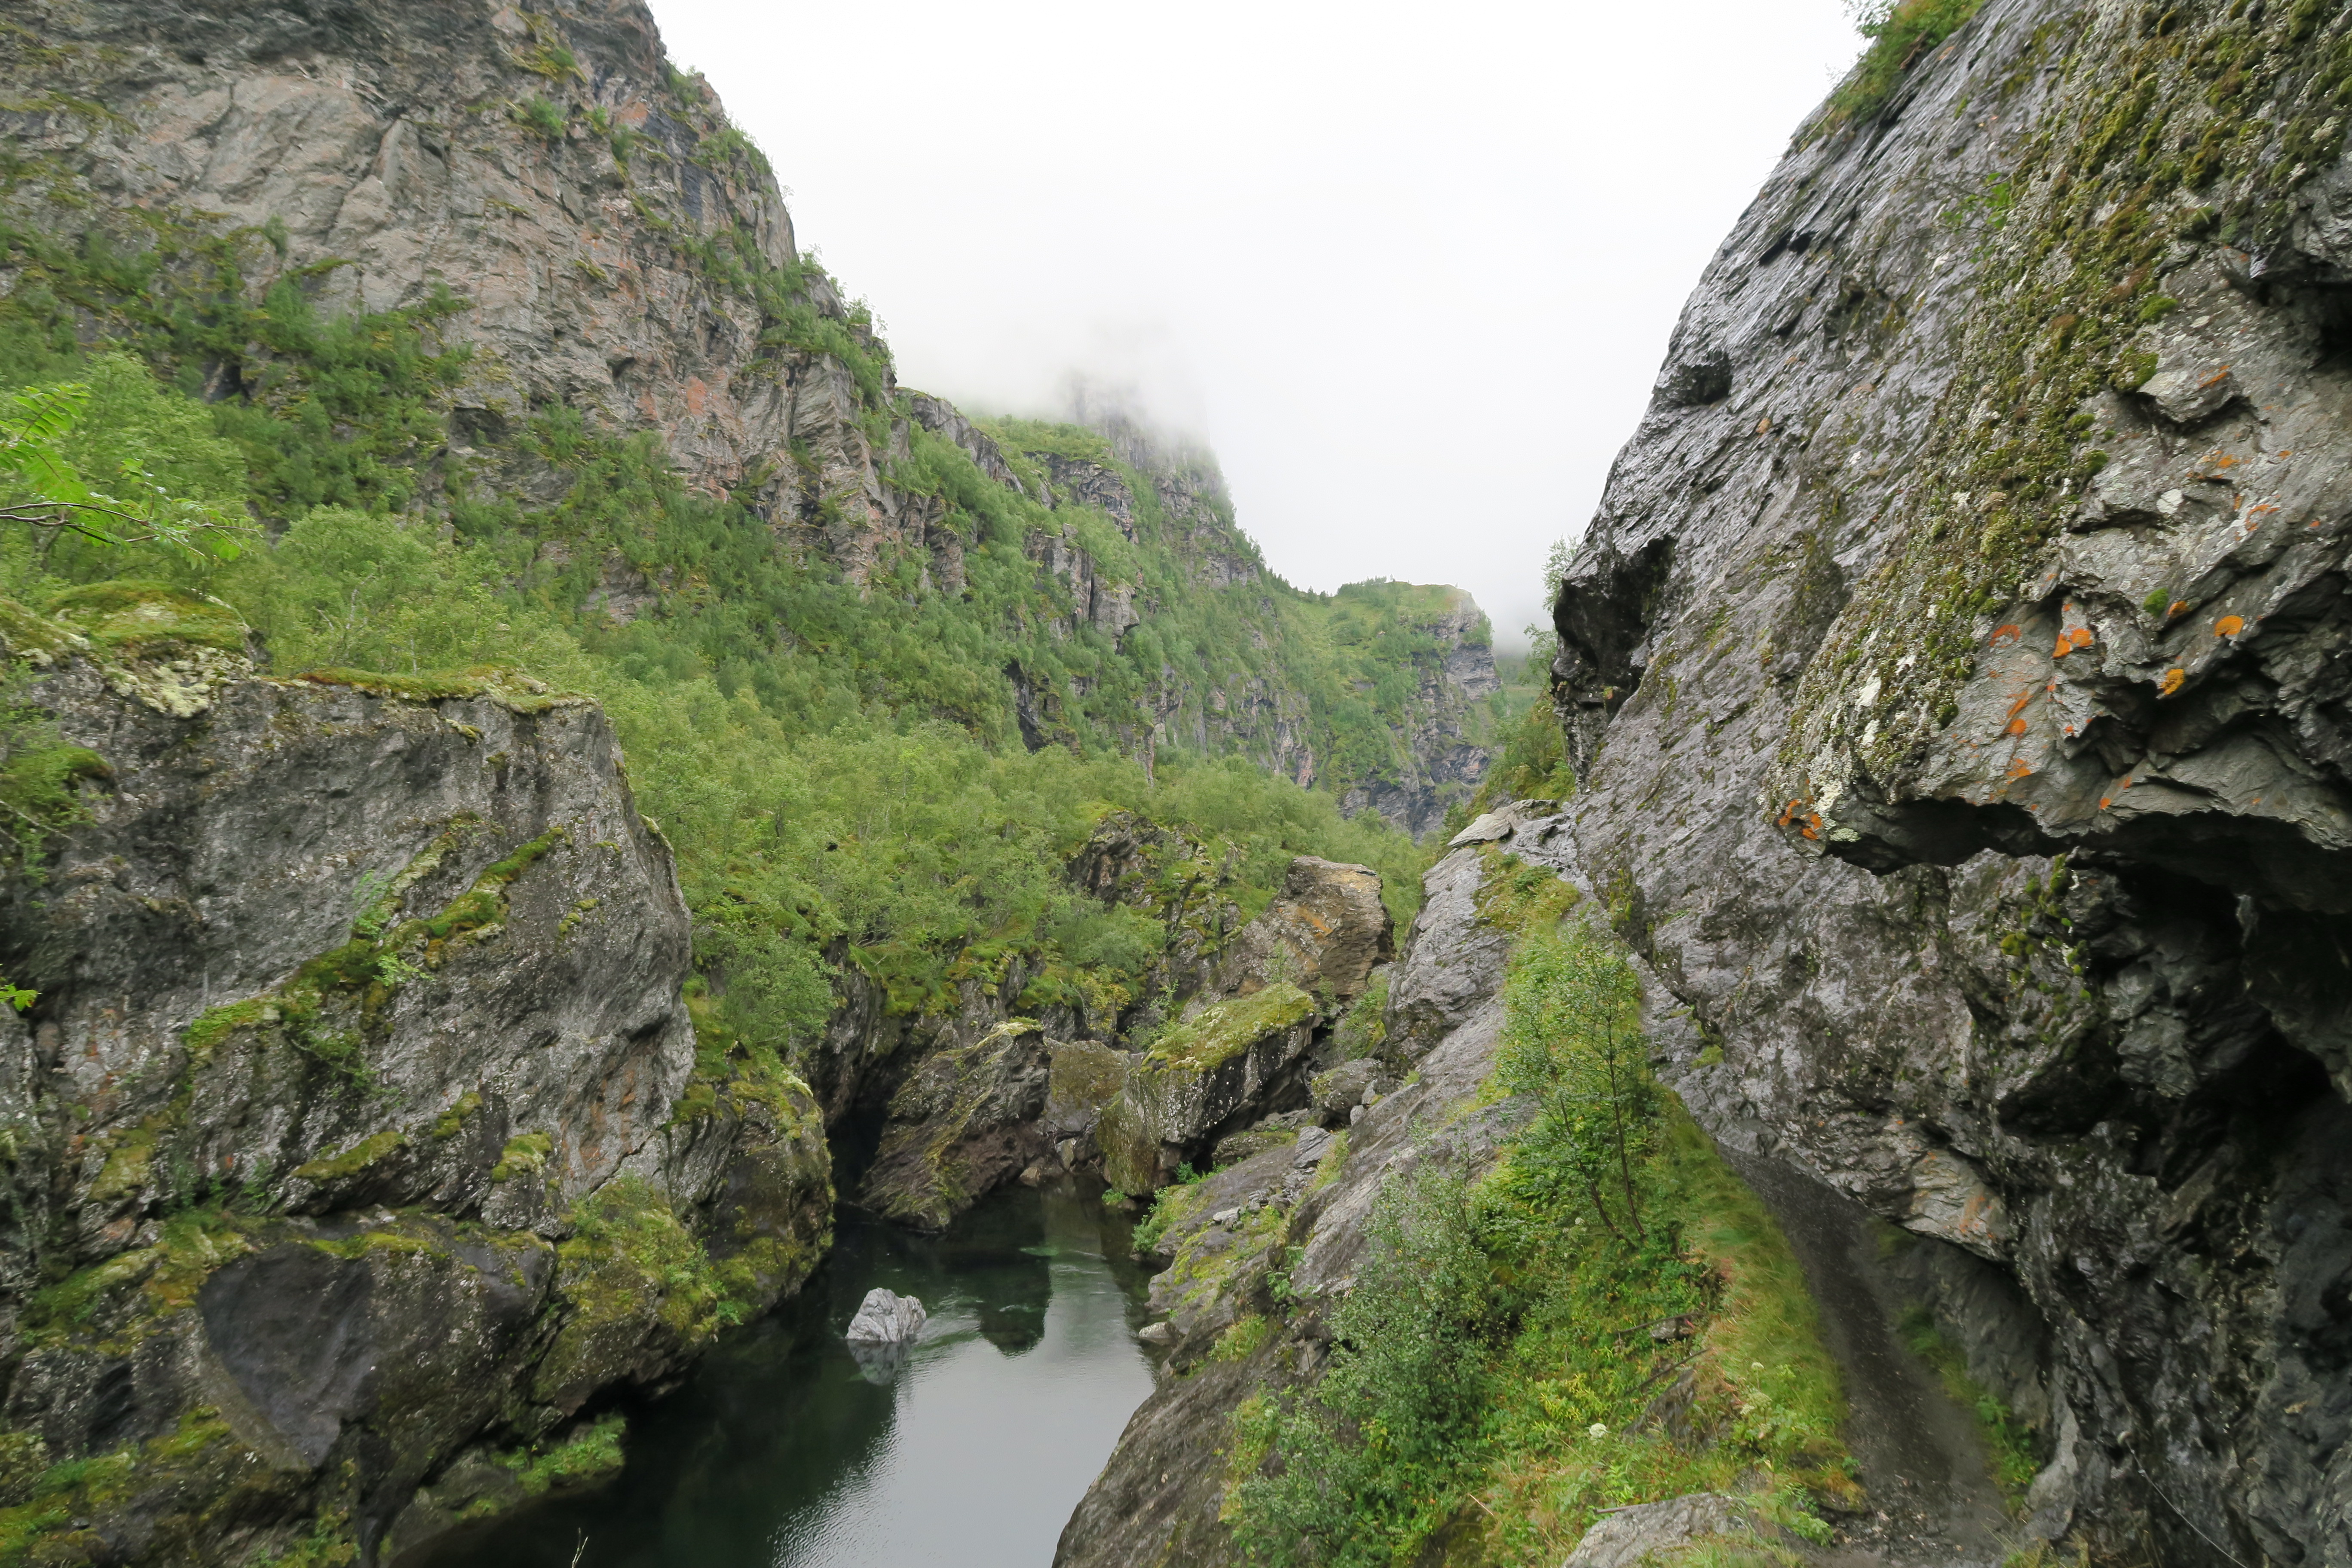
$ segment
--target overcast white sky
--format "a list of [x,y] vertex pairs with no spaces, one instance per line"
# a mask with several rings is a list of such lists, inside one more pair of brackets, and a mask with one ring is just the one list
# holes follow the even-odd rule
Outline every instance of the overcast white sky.
[[904,381],[982,412],[1063,414],[1071,372],[1138,387],[1161,421],[1194,431],[1218,453],[1241,515],[1277,573],[1306,588],[1381,576],[1468,587],[1510,644],[1540,610],[1540,574],[1549,542],[1580,532],[1644,402],[1682,300],[1804,115],[1860,49],[1837,0],[1682,0],[1674,5],[1504,2],[1410,6],[1380,0],[1208,0],[1124,5],[1068,0],[898,0],[888,5],[651,0],[675,61],[706,74],[788,187],[798,235],[883,321]]

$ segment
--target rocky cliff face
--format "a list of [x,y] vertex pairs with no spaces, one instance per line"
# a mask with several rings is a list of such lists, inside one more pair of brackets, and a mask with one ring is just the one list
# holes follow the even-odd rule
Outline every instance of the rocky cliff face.
[[[51,328],[87,339],[180,321],[147,347],[206,397],[293,406],[306,400],[320,322],[370,313],[420,333],[415,353],[448,357],[376,367],[421,404],[371,419],[380,466],[359,465],[355,489],[445,518],[468,497],[548,506],[576,482],[533,426],[556,408],[593,437],[650,435],[697,493],[734,505],[773,550],[872,593],[972,599],[970,552],[1009,546],[1036,566],[1030,593],[985,611],[1044,639],[998,673],[1006,727],[1033,747],[1085,738],[1147,755],[1161,744],[1246,755],[1302,784],[1324,783],[1421,832],[1483,771],[1484,732],[1465,713],[1494,689],[1472,608],[1417,692],[1376,716],[1394,742],[1341,744],[1318,702],[1343,681],[1299,643],[1306,598],[1271,576],[1238,527],[1213,463],[1112,414],[1097,454],[1005,451],[946,402],[898,387],[887,348],[823,270],[802,256],[773,175],[701,82],[673,70],[641,0],[522,6],[451,0],[393,9],[44,4],[0,45],[0,126],[21,158],[0,181],[1,287]],[[561,530],[533,541],[526,576],[620,624],[698,596],[694,567],[646,561],[641,538],[582,539]],[[952,445],[1003,497],[972,496],[925,464],[926,437]],[[53,246],[85,251],[93,239],[103,254],[142,258],[131,273],[63,277]],[[251,332],[205,331],[226,296],[271,323]],[[1105,683],[1098,647],[1132,657],[1132,679]],[[1121,541],[1091,537],[1072,509],[1114,524]],[[1005,512],[1007,495],[1045,509]]]
[[[1066,868],[1074,886],[1160,922],[1172,938],[1130,994],[1064,994],[1017,961],[999,979],[964,981],[955,1007],[847,1033],[823,1079],[829,1100],[844,1108],[885,1090],[877,1150],[859,1185],[866,1205],[903,1224],[936,1230],[1004,1180],[1078,1170],[1101,1171],[1114,1186],[1140,1196],[1163,1184],[1187,1161],[1206,1159],[1221,1136],[1305,1102],[1311,1048],[1391,957],[1391,924],[1377,876],[1367,868],[1297,857],[1280,894],[1248,923],[1217,889],[1209,858],[1200,846],[1123,812],[1109,814]],[[888,1042],[879,1055],[858,1049],[877,1034]]]
[[[1313,1105],[1260,1147],[1234,1146],[1155,1243],[1167,1268],[1153,1282],[1151,1303],[1168,1357],[1159,1388],[1131,1419],[1116,1449],[1064,1531],[1055,1562],[1063,1568],[1129,1563],[1219,1564],[1241,1560],[1230,1531],[1237,1409],[1316,1380],[1329,1356],[1328,1307],[1352,1287],[1380,1195],[1423,1161],[1441,1160],[1477,1174],[1492,1166],[1499,1142],[1531,1113],[1525,1099],[1496,1096],[1492,1083],[1504,1018],[1500,994],[1508,939],[1486,916],[1476,897],[1493,867],[1476,847],[1451,852],[1424,879],[1429,896],[1386,980],[1381,1055],[1362,1058],[1317,1081]],[[1213,1353],[1220,1335],[1251,1311],[1280,1321],[1243,1355]],[[1556,816],[1531,816],[1522,852],[1535,858],[1563,825]],[[1279,1270],[1289,1311],[1277,1308],[1268,1280]],[[1327,1120],[1347,1133],[1333,1139],[1316,1123]],[[1354,1093],[1330,1093],[1341,1077]]]
[[1674,1052],[1685,1093],[1721,1137],[1798,1162],[1893,1220],[1969,1248],[2021,1286],[2031,1314],[1956,1314],[2042,1429],[2035,1528],[2173,1562],[2352,1563],[2352,1388],[2344,932],[2343,591],[2347,491],[2343,121],[2352,19],[2336,5],[2146,6],[1990,0],[1858,123],[1811,126],[1708,268],[1559,601],[1556,691],[1579,768],[1573,860],[1690,1020]]
[[[7,606],[9,651],[35,672],[27,700],[55,716],[48,753],[76,758],[79,809],[40,866],[16,868],[0,914],[0,962],[39,1002],[0,1019],[0,1123],[6,1140],[6,1245],[0,1247],[0,1518],[44,1562],[227,1563],[311,1537],[374,1557],[444,1528],[462,1505],[514,1501],[525,1461],[585,1432],[580,1416],[617,1386],[660,1386],[715,1331],[722,1297],[756,1310],[794,1287],[822,1252],[831,1223],[828,1165],[814,1103],[788,1074],[741,1075],[698,1048],[686,1005],[687,921],[666,844],[635,812],[612,736],[595,706],[507,674],[446,683],[265,678],[226,608],[164,590],[109,584],[73,595],[52,621]],[[454,1502],[425,1489],[470,1466],[483,1474]]]

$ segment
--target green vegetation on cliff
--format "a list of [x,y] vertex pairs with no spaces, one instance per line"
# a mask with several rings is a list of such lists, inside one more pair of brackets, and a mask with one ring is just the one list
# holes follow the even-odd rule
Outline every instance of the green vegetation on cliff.
[[[89,620],[90,636],[115,636],[121,579],[153,578],[218,620],[187,633],[214,647],[242,643],[229,606],[264,637],[277,671],[428,696],[507,681],[511,665],[604,700],[626,745],[638,797],[677,846],[702,965],[722,980],[725,1005],[741,1031],[786,1045],[812,1040],[832,1004],[834,967],[845,958],[884,984],[893,1005],[915,1011],[941,1001],[963,954],[976,944],[1013,945],[1116,984],[1129,955],[1109,938],[1121,915],[1066,891],[1057,868],[1109,805],[1178,825],[1207,843],[1227,892],[1253,913],[1297,852],[1375,865],[1406,914],[1421,853],[1376,818],[1343,819],[1331,798],[1273,777],[1241,759],[1161,752],[1156,768],[1082,733],[1033,752],[1019,743],[999,676],[1004,662],[1046,666],[1041,645],[1005,642],[1043,604],[1016,530],[966,555],[976,584],[1003,569],[993,605],[920,595],[912,607],[776,547],[772,533],[740,510],[690,496],[646,443],[592,439],[559,408],[523,437],[572,480],[567,500],[536,514],[504,501],[453,502],[450,527],[390,510],[390,493],[293,511],[269,545],[228,563],[173,550],[99,546],[84,539],[0,538],[0,592]],[[79,358],[0,330],[0,382],[68,370],[87,387],[89,416],[72,436],[84,464],[142,462],[211,505],[271,511],[274,483],[240,440],[253,409],[197,405],[120,352]],[[626,520],[646,531],[603,535],[597,549],[627,545],[682,588],[626,626],[583,608],[590,590],[534,563],[548,533],[574,541]],[[917,450],[1003,507],[1023,504],[980,479],[961,452],[917,431]],[[51,746],[16,768],[56,821],[68,798],[26,772],[62,754]],[[1083,627],[1053,658],[1108,668]],[[1165,628],[1134,659],[1176,658]],[[300,454],[302,443],[278,429],[268,449]],[[391,318],[379,331],[417,333],[416,322]],[[0,301],[0,329],[24,307]],[[1203,646],[1231,630],[1204,625]]]
[[1330,1370],[1304,1393],[1246,1405],[1237,1421],[1237,1489],[1227,1510],[1251,1558],[1283,1564],[1499,1563],[1559,1560],[1603,1510],[1699,1490],[1742,1494],[1801,1534],[1820,1532],[1812,1500],[1855,1497],[1839,1430],[1844,1400],[1792,1253],[1759,1202],[1722,1163],[1706,1138],[1643,1070],[1636,981],[1606,938],[1559,919],[1556,903],[1528,922],[1508,970],[1500,1088],[1529,1097],[1538,1110],[1483,1178],[1431,1157],[1382,1194],[1359,1281],[1333,1314]]

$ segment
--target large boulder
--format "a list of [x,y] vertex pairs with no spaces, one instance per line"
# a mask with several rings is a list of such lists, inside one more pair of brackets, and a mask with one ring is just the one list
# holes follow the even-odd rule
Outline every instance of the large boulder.
[[1243,994],[1284,982],[1339,1003],[1350,1000],[1363,990],[1372,970],[1393,957],[1392,923],[1382,900],[1381,878],[1369,868],[1299,856],[1288,867],[1282,893],[1234,938],[1220,974],[1223,990]]
[[845,1339],[855,1344],[902,1344],[914,1341],[928,1320],[928,1310],[919,1298],[898,1295],[886,1288],[877,1287],[869,1291],[845,1331]]
[[1118,1189],[1140,1194],[1162,1185],[1184,1160],[1206,1150],[1218,1131],[1263,1102],[1267,1092],[1307,1049],[1318,1016],[1316,1000],[1295,984],[1281,982],[1213,1005],[1163,1034],[1133,1065],[1120,1095],[1106,1109],[1096,1131],[1108,1180]]
[[865,1205],[891,1219],[924,1230],[940,1231],[969,1204],[1045,1153],[1048,1144],[1038,1120],[1047,1105],[1052,1047],[1034,1021],[1015,1018],[996,1026],[969,1044],[945,1046],[923,1059],[892,1098],[880,1146],[860,1191]]

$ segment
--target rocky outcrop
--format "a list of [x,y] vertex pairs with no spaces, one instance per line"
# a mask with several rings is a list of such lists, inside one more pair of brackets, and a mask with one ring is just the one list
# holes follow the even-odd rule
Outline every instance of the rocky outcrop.
[[231,613],[163,588],[114,584],[68,595],[55,621],[5,608],[12,652],[35,667],[28,699],[54,720],[9,738],[15,754],[80,756],[74,819],[5,879],[0,964],[38,999],[0,1018],[0,1118],[7,1141],[6,1247],[0,1247],[0,1426],[12,1530],[59,1561],[215,1563],[320,1531],[372,1557],[390,1531],[410,1544],[433,1528],[408,1510],[418,1490],[461,1456],[561,1443],[600,1395],[673,1379],[716,1331],[720,1300],[762,1309],[806,1276],[830,1231],[828,1163],[813,1100],[791,1077],[701,1066],[686,1005],[687,923],[667,845],[635,812],[610,731],[595,706],[497,670],[454,681],[261,677]]
[[1244,994],[1274,984],[1288,984],[1334,1003],[1349,1003],[1363,991],[1374,969],[1392,959],[1391,921],[1382,902],[1381,879],[1368,868],[1299,856],[1287,868],[1282,893],[1234,939],[1221,973],[1221,989]]
[[[1368,1222],[1380,1193],[1421,1160],[1449,1161],[1474,1173],[1487,1168],[1501,1142],[1529,1113],[1522,1100],[1495,1101],[1488,1091],[1502,1027],[1499,963],[1485,969],[1489,983],[1450,1026],[1406,1052],[1412,1077],[1370,1105],[1341,1141],[1317,1128],[1285,1132],[1245,1159],[1161,1197],[1157,1249],[1168,1266],[1153,1278],[1150,1299],[1171,1373],[1130,1420],[1114,1453],[1066,1527],[1055,1557],[1057,1568],[1144,1563],[1220,1563],[1235,1561],[1226,1510],[1233,1414],[1247,1398],[1271,1396],[1320,1372],[1328,1342],[1321,1310],[1349,1289],[1369,1239]],[[1474,847],[1451,854],[1425,879],[1433,893],[1391,976],[1391,998],[1430,991],[1433,973],[1457,973],[1497,933],[1473,897],[1487,864]],[[1209,1354],[1221,1334],[1246,1311],[1274,1316],[1267,1277],[1280,1268],[1290,1309],[1280,1328],[1242,1356]],[[1437,888],[1467,883],[1464,898],[1441,904]]]
[[2001,1283],[1952,1313],[1976,1365],[2042,1433],[2036,1526],[2170,1561],[2351,1563],[2347,1202],[2343,826],[2351,803],[2341,737],[2347,381],[2341,358],[2342,72],[2351,20],[2340,7],[2127,6],[1990,0],[1858,124],[1816,123],[1775,174],[1706,273],[1559,600],[1556,690],[1580,777],[1570,812],[1575,862],[1692,1022],[1675,1049],[1685,1094],[1719,1136],[1802,1163],[1892,1220],[1973,1252]]
[[1392,951],[1379,876],[1368,868],[1297,856],[1286,872],[1284,889],[1255,921],[1233,930],[1235,910],[1218,896],[1198,845],[1125,812],[1109,813],[1065,869],[1076,889],[1151,913],[1176,935],[1125,1005],[1098,1010],[1065,1002],[1040,1006],[1038,1018],[1008,1014],[1037,994],[1021,965],[1000,985],[968,984],[960,1008],[918,1025],[925,1033],[885,1110],[880,1145],[860,1184],[861,1201],[877,1212],[922,1229],[938,1229],[991,1189],[1027,1169],[1100,1167],[1114,1188],[1140,1196],[1166,1184],[1185,1163],[1204,1162],[1228,1136],[1307,1100],[1307,1073],[1330,1054],[1332,1026]]
[[937,1231],[975,1200],[1050,1152],[1051,1141],[1040,1120],[1047,1103],[1052,1043],[1032,1020],[1012,1018],[967,1046],[942,1044],[924,1056],[888,1103],[883,1141],[861,1184],[865,1201],[879,1214],[918,1228]]
[[1293,984],[1279,984],[1214,1005],[1159,1037],[1131,1064],[1119,1096],[1107,1107],[1095,1131],[1111,1184],[1131,1194],[1148,1193],[1165,1184],[1192,1153],[1204,1152],[1223,1131],[1269,1104],[1287,1070],[1301,1060],[1312,1041],[1318,1011],[1314,999]]

